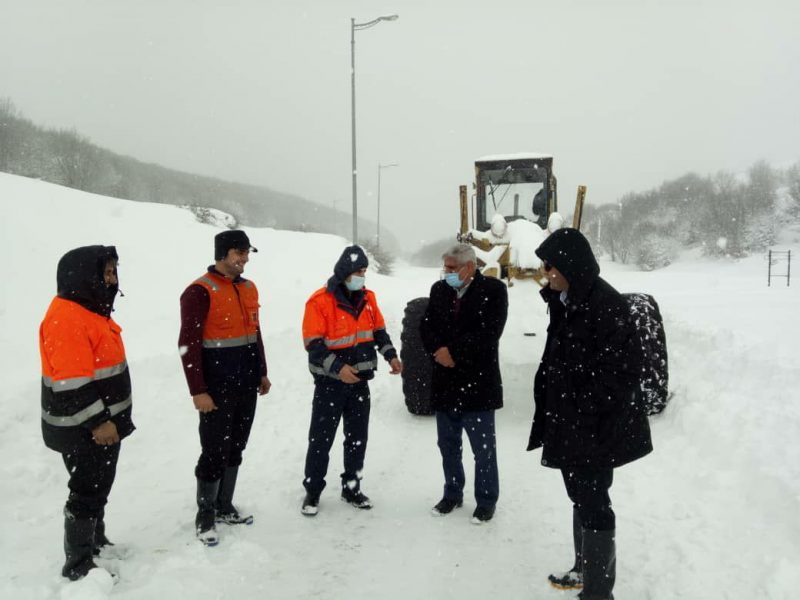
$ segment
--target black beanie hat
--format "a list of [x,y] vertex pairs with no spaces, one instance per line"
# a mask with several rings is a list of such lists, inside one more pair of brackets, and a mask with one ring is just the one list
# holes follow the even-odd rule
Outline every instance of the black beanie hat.
[[258,252],[257,248],[251,246],[248,236],[241,230],[226,230],[216,235],[214,239],[215,256],[215,260],[221,260],[226,257],[230,249],[249,250],[253,252]]

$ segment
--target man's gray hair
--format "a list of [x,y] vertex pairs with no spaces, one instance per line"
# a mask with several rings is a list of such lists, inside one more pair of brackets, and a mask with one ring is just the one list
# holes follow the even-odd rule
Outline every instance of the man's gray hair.
[[459,243],[450,247],[442,256],[442,261],[450,258],[454,259],[460,266],[470,262],[477,264],[477,258],[474,249],[471,245],[463,243]]

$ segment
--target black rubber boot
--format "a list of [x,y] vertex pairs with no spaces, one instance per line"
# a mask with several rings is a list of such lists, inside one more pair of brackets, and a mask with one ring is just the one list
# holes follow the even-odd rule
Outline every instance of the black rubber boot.
[[582,550],[583,556],[583,589],[578,597],[582,600],[613,600],[613,588],[615,583],[616,565],[615,542],[615,530],[604,531],[600,530],[584,529]]
[[105,532],[104,509],[102,509],[96,521],[93,552],[94,556],[99,556],[103,548],[113,546],[115,545],[107,538]]
[[210,482],[204,481],[198,478],[197,481],[197,500],[198,510],[195,521],[197,538],[207,546],[213,546],[217,544],[219,540],[215,526],[215,504],[219,489],[220,480]]
[[83,578],[92,569],[97,567],[93,560],[95,530],[97,519],[93,518],[77,518],[65,509],[64,540],[64,547],[66,559],[61,575],[73,581]]
[[560,574],[552,574],[548,576],[548,580],[553,587],[564,590],[579,589],[583,588],[582,542],[583,544],[582,526],[577,509],[573,509],[573,538],[575,559],[572,568],[567,572]]
[[254,519],[252,515],[243,515],[233,506],[232,501],[237,481],[239,466],[227,467],[220,482],[219,490],[216,502],[216,522],[232,525],[237,524],[245,524],[249,525],[253,523]]

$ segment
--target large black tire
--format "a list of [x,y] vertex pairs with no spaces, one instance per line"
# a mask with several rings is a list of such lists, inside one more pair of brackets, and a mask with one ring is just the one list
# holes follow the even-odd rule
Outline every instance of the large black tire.
[[671,396],[668,389],[668,361],[665,331],[661,314],[657,303],[653,297],[647,294],[639,293],[623,294],[629,305],[636,328],[638,338],[637,342],[642,352],[642,371],[640,379],[641,391],[641,397],[648,415],[655,415],[664,410]]
[[430,415],[434,414],[431,404],[431,382],[433,361],[424,349],[419,329],[421,321],[427,308],[429,298],[423,297],[409,301],[406,307],[402,324],[400,357],[403,363],[402,382],[406,405],[410,413],[417,415]]

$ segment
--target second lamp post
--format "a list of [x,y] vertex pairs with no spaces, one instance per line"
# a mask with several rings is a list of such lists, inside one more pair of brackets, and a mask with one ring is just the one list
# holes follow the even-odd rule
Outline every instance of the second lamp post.
[[354,18],[351,18],[351,95],[352,159],[352,211],[353,223],[352,228],[353,244],[358,244],[357,225],[357,172],[356,149],[356,138],[355,85],[355,31],[370,28],[382,21],[393,21],[397,19],[399,15],[390,15],[386,16],[382,16],[364,23],[356,23]]

